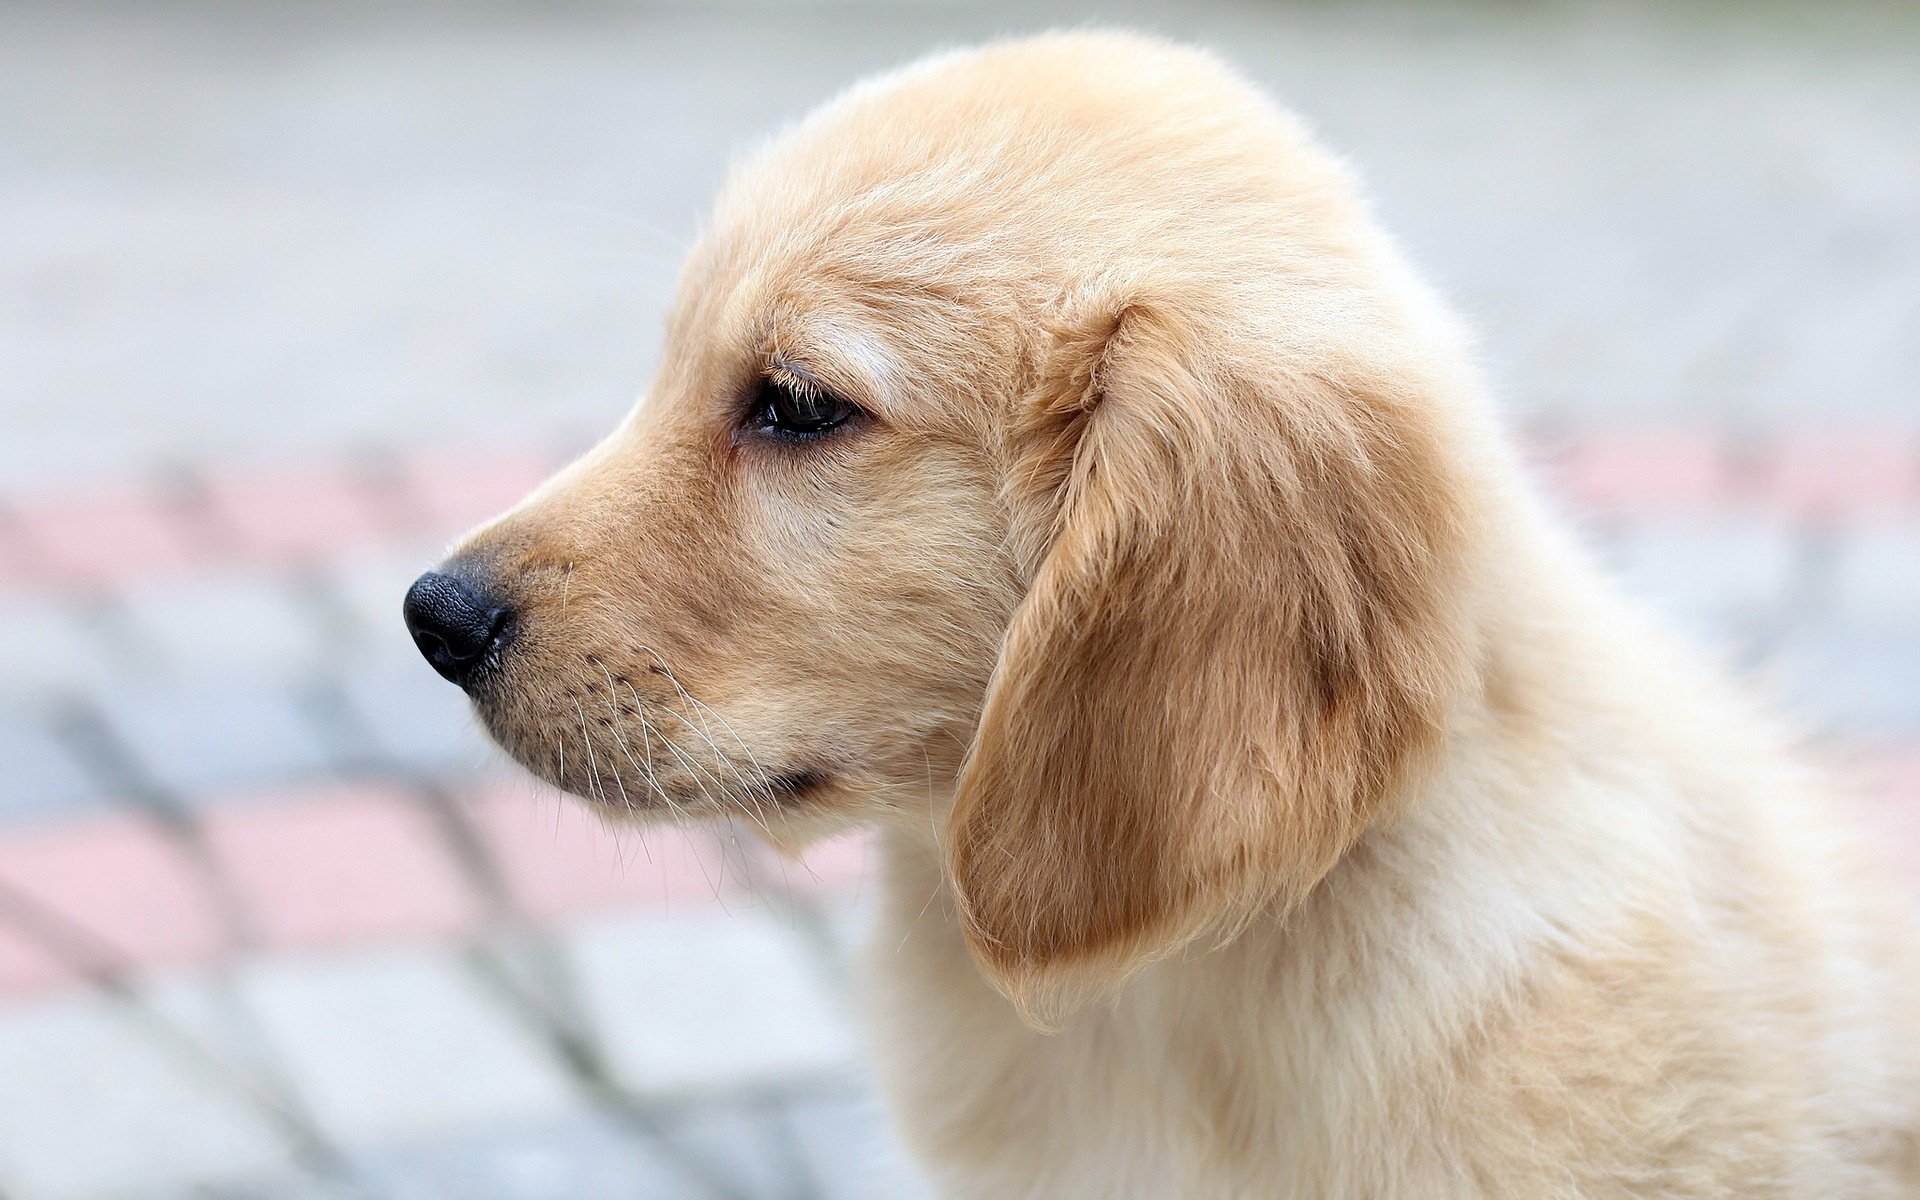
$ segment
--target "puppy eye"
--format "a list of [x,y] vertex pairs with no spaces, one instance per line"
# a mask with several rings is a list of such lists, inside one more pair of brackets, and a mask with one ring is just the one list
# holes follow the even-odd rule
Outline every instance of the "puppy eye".
[[766,377],[759,382],[747,420],[748,427],[788,440],[804,441],[825,437],[860,414],[856,406],[808,383],[779,377]]

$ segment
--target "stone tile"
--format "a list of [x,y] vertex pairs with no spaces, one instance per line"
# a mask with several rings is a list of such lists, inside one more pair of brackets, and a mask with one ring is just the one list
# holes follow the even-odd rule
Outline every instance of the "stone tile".
[[318,621],[296,598],[290,581],[251,570],[228,568],[142,590],[129,596],[131,620],[147,638],[170,672],[181,675],[223,675],[237,670],[249,674],[269,673],[282,677],[306,674],[331,657]]
[[855,1058],[856,1040],[845,1014],[835,1005],[795,932],[765,913],[685,912],[673,916],[643,915],[586,925],[568,934],[586,1000],[604,1039],[616,1074],[628,1086],[643,1093],[710,1093],[722,1089],[773,1084],[811,1073],[839,1069]]
[[101,715],[149,775],[187,799],[211,792],[243,793],[269,784],[327,774],[336,766],[320,729],[292,685],[218,674],[165,683],[124,687],[99,698]]
[[1721,651],[1741,647],[1759,628],[1782,620],[1791,601],[1798,563],[1795,545],[1785,530],[1775,523],[1758,518],[1685,519],[1671,518],[1635,524],[1613,543],[1606,555],[1622,585],[1681,631]]
[[700,1194],[691,1182],[618,1124],[601,1116],[467,1133],[463,1136],[370,1153],[358,1164],[374,1188],[390,1200],[580,1200],[591,1197],[619,1197],[623,1200],[697,1200]]
[[1877,428],[1849,430],[1795,430],[1791,435],[1776,437],[1762,462],[1759,488],[1768,502],[1786,512],[1831,518],[1900,512],[1920,503],[1920,436],[1911,430]]
[[265,1082],[272,1074],[259,1060],[260,1045],[250,1042],[252,1017],[222,964],[166,965],[142,971],[131,980],[135,995],[145,1011],[168,1026],[178,1037],[190,1040],[199,1056],[198,1068],[230,1087],[250,1087],[263,1096],[272,1090]]
[[1832,619],[1839,623],[1900,624],[1911,626],[1920,622],[1920,518],[1912,522],[1880,523],[1851,527],[1837,534],[1828,590]]
[[95,1200],[242,1180],[286,1168],[284,1144],[254,1104],[220,1085],[209,1072],[150,1039],[107,1001],[85,993],[0,1010],[0,1186],[24,1200]]
[[[73,964],[46,942],[38,931],[23,928],[16,922],[10,921],[0,924],[0,998],[16,1000],[22,997],[47,994],[57,988],[69,988],[81,982]],[[0,1188],[4,1188],[4,1179],[0,1179]]]
[[27,698],[105,690],[123,680],[129,665],[119,661],[113,648],[70,602],[43,595],[29,597],[0,597],[0,663],[6,664],[0,675],[0,698]]
[[384,760],[434,774],[470,774],[498,762],[500,754],[481,731],[463,692],[434,673],[408,644],[409,661],[352,668],[339,679],[348,701],[377,743],[372,749]]
[[562,466],[565,459],[552,447],[457,447],[450,449],[426,447],[409,454],[405,464],[412,491],[426,507],[426,517],[443,536],[453,537],[512,508]]
[[100,788],[68,746],[55,735],[46,713],[22,705],[0,702],[0,832],[15,822],[98,812],[103,802]]
[[577,1008],[572,1002],[571,970],[549,929],[524,925],[491,924],[478,929],[461,947],[471,964],[517,1013],[574,1039],[584,1037]]
[[864,952],[874,929],[877,894],[874,888],[867,886],[844,893],[825,896],[820,908],[832,950],[837,953],[842,963],[852,963]]
[[782,1100],[774,1095],[719,1099],[687,1105],[666,1121],[666,1133],[673,1146],[707,1172],[747,1198],[774,1200],[812,1194],[802,1186],[812,1174]]
[[279,469],[243,468],[208,472],[204,479],[214,518],[235,537],[246,558],[285,563],[305,563],[337,556],[344,549],[395,534],[389,513],[366,479],[345,460],[285,466]]
[[1579,506],[1607,512],[1646,512],[1708,508],[1723,503],[1734,482],[1724,434],[1711,428],[1665,429],[1642,431],[1585,429],[1548,467],[1548,485]]
[[1920,737],[1920,628],[1909,622],[1895,625],[1863,622],[1845,625],[1826,625],[1796,632],[1759,674],[1790,707],[1791,711],[1816,723],[1821,730],[1861,737],[1901,739]]
[[[454,1135],[373,1148],[355,1157],[352,1172],[380,1200],[700,1200],[719,1195],[705,1181],[716,1175],[738,1200],[789,1200],[802,1194],[824,1200],[919,1200],[929,1194],[894,1145],[876,1104],[863,1089],[835,1086],[788,1096],[747,1098],[694,1105],[665,1120],[675,1145],[702,1157],[706,1174],[689,1174],[672,1153],[615,1118],[596,1113],[563,1120],[477,1128]],[[221,1194],[220,1200],[348,1200],[341,1185],[284,1178]],[[815,1190],[802,1191],[794,1156]]]
[[446,935],[474,928],[480,917],[476,899],[431,820],[403,791],[367,783],[312,785],[244,805],[221,805],[206,815],[205,834],[238,891],[259,937],[275,947],[301,947]]
[[[72,821],[37,825],[0,837],[0,881],[85,936],[89,946],[102,946],[114,964],[131,966],[207,958],[227,948],[227,941],[205,881],[196,865],[169,836],[144,819],[125,812]],[[24,956],[0,956],[0,994],[21,992],[71,980],[58,960],[36,953]]]
[[1920,890],[1920,736],[1910,735],[1905,741],[1881,745],[1862,761],[1856,761],[1849,777],[1852,797],[1861,803],[1864,830],[1877,839],[1876,847],[1891,866]]
[[[350,1171],[359,1184],[288,1178],[261,1181],[242,1190],[221,1193],[217,1200],[708,1200],[713,1194],[662,1156],[654,1144],[614,1118],[594,1113],[555,1121],[523,1122],[501,1127],[479,1127],[456,1134],[370,1148],[352,1161]],[[784,1193],[753,1193],[738,1200],[783,1200]],[[165,1200],[189,1200],[170,1194]],[[191,1200],[214,1200],[197,1194]]]
[[1920,738],[1906,740],[1892,748],[1885,749],[1877,756],[1875,772],[1885,793],[1899,802],[1913,807],[1916,817],[1920,817]]
[[26,533],[9,508],[0,505],[0,593],[23,592],[45,585],[51,578],[44,552],[27,540]]
[[335,566],[329,574],[355,627],[351,651],[356,659],[384,667],[424,666],[404,626],[401,614],[402,601],[410,584],[441,557],[443,545],[436,541],[410,539],[405,546],[357,554]]
[[824,1194],[834,1200],[913,1200],[932,1196],[930,1190],[906,1155],[877,1096],[867,1085],[833,1089],[813,1089],[796,1096],[787,1103],[788,1118],[808,1163]]
[[158,489],[136,485],[105,487],[63,495],[44,504],[23,506],[16,510],[22,532],[43,555],[53,576],[70,582],[101,583],[139,579],[184,571],[205,558],[204,546]]
[[878,838],[872,832],[862,830],[825,839],[808,846],[791,866],[791,876],[796,887],[809,890],[842,891],[860,886],[873,878],[878,868]]
[[721,904],[731,882],[720,846],[705,827],[636,829],[610,826],[580,802],[526,781],[476,786],[462,798],[499,863],[509,890],[526,911],[547,917],[618,908],[645,908],[664,913],[698,912]]
[[240,977],[243,993],[259,1013],[322,1126],[344,1144],[364,1147],[444,1134],[479,1125],[554,1119],[577,1109],[577,1097],[557,1060],[480,979],[448,951],[429,947],[408,947],[344,956],[270,956],[248,963]]

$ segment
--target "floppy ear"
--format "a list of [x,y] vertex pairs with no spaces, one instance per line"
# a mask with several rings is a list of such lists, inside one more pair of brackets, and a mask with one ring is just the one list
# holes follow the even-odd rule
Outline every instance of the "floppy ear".
[[1439,730],[1443,707],[1463,657],[1452,579],[1461,510],[1430,418],[1435,398],[1380,369],[1310,354],[1311,371],[1289,370],[1290,352],[1228,360],[1222,345],[1135,303],[1068,330],[1016,437],[1015,508],[1042,531],[1029,590],[1014,615],[958,787],[949,834],[948,862],[971,946],[990,976],[1036,1025],[1065,1014],[1095,990],[1206,932],[1222,938],[1259,913],[1298,902],[1348,850]]

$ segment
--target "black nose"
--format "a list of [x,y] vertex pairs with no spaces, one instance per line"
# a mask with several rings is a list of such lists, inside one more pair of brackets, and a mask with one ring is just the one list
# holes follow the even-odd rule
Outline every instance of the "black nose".
[[513,611],[464,579],[448,574],[430,571],[414,582],[404,598],[403,613],[408,630],[421,653],[440,675],[464,687],[471,683],[481,667],[493,661],[513,636]]

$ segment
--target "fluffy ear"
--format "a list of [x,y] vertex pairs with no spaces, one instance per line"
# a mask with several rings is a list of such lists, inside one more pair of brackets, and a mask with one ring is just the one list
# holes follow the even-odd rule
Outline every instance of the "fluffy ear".
[[1037,564],[1006,638],[952,812],[948,859],[971,946],[990,976],[1036,1025],[1066,1014],[1093,992],[1203,933],[1226,938],[1245,920],[1298,902],[1350,848],[1436,734],[1463,658],[1455,593],[1462,510],[1433,427],[1434,397],[1383,370],[1315,354],[1311,371],[1288,373],[1289,353],[1232,361],[1220,345],[1139,304],[1117,308],[1066,335],[1016,438],[1015,507],[1029,519]]

